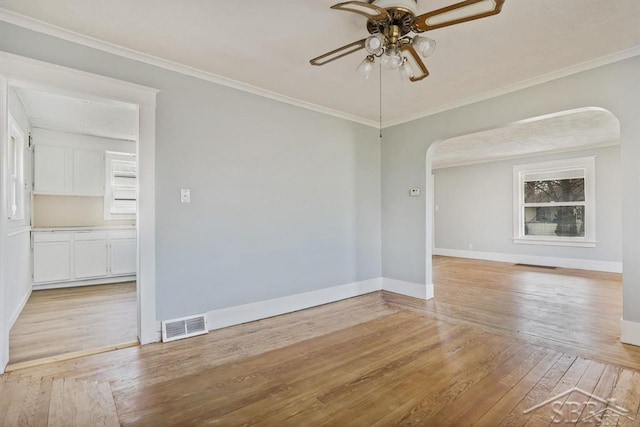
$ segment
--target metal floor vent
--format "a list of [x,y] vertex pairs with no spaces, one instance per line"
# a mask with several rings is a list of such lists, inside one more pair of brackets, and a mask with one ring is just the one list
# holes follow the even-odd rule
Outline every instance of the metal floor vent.
[[206,314],[200,314],[198,315],[188,316],[180,318],[162,321],[162,338],[163,342],[167,342],[194,336],[208,333],[206,318]]

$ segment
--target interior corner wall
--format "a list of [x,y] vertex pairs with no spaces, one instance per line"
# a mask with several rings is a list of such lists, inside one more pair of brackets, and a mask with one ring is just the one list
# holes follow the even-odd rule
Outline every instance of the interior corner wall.
[[[375,129],[124,58],[5,23],[0,23],[0,49],[7,52],[159,89],[156,120],[156,216],[157,314],[159,320],[296,294],[377,277],[381,275],[380,143]],[[191,189],[191,204],[180,204],[181,188]]]
[[[547,155],[543,155],[434,170],[435,222],[435,248],[468,251],[471,244],[473,252],[479,252],[614,262],[622,263],[621,194],[620,167],[620,145]],[[513,166],[531,163],[573,158],[587,156],[596,156],[595,174],[596,178],[596,247],[583,247],[517,244],[513,243]]]
[[640,56],[628,59],[469,105],[430,116],[386,129],[382,140],[382,214],[383,276],[395,279],[426,283],[426,256],[431,254],[431,241],[427,250],[425,235],[427,217],[425,198],[432,196],[423,192],[424,197],[412,198],[407,194],[410,188],[418,186],[424,189],[426,180],[426,154],[429,147],[434,142],[550,113],[591,106],[603,107],[616,115],[621,124],[621,168],[623,272],[624,279],[624,319],[634,322],[640,322],[640,234],[640,176],[637,166],[640,162],[640,78]]

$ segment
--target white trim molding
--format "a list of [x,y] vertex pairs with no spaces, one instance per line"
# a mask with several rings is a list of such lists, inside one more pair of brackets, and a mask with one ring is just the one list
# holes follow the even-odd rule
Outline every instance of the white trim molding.
[[382,278],[382,290],[412,297],[424,300],[432,299],[434,295],[434,285],[432,284],[427,285],[387,278]]
[[433,298],[433,284],[427,285],[408,282],[387,278],[379,277],[371,279],[340,285],[318,290],[231,307],[207,311],[207,321],[209,330],[219,329],[289,313],[383,290],[400,294],[424,300]]
[[411,115],[406,116],[400,119],[383,122],[383,128],[394,126],[420,119],[444,112],[518,91],[583,72],[627,59],[640,55],[640,46],[634,47],[580,63],[576,64],[522,81],[507,85],[497,89],[491,90],[459,100],[428,110],[421,111]]
[[16,321],[24,308],[30,297],[32,292],[32,288],[29,288],[28,292],[26,292],[19,304],[12,314],[9,320],[8,325],[9,330],[13,327]]
[[524,264],[565,268],[616,273],[622,273],[622,262],[606,261],[584,259],[564,258],[517,254],[511,254],[464,250],[437,248],[433,248],[433,254],[435,255],[474,259],[493,261],[517,264],[517,263]]
[[[596,193],[595,174],[596,160],[595,156],[587,156],[541,162],[513,165],[513,244],[524,244],[585,247],[596,247]],[[569,202],[554,201],[542,203],[533,203],[525,201],[525,182],[530,181],[566,180],[570,178],[576,178],[583,179],[584,201]],[[553,208],[562,206],[573,207],[583,207],[584,211],[583,223],[584,235],[579,237],[557,236],[553,232],[559,225],[553,222],[545,223],[527,223],[526,208]],[[553,227],[546,232],[552,235],[530,235],[525,232],[527,225],[530,229],[535,225],[542,227]]]
[[621,319],[621,334],[620,341],[623,343],[638,346],[640,346],[640,323]]
[[214,310],[207,312],[207,321],[209,330],[213,330],[250,322],[297,311],[337,301],[354,297],[381,290],[383,278],[372,279],[340,285],[318,290],[297,294],[236,306]]
[[378,121],[364,118],[278,93],[239,81],[196,68],[145,53],[108,42],[82,34],[20,14],[19,14],[0,7],[0,20],[11,24],[81,45],[168,70],[176,72],[206,81],[235,89],[320,113],[377,128],[379,127]]
[[[4,8],[0,8],[0,21],[92,48],[123,57],[179,73],[292,105],[302,108],[376,128],[380,126],[378,121],[369,119],[308,102],[192,67],[131,49],[82,34],[14,12]],[[383,128],[390,127],[482,101],[585,71],[640,55],[640,47],[634,47],[629,49],[617,52],[535,77],[482,93],[427,110],[417,112],[399,119],[389,120],[382,123]]]

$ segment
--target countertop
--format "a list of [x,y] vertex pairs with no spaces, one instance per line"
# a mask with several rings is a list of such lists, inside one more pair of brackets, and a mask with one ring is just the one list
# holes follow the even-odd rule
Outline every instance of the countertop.
[[66,231],[88,231],[111,230],[135,230],[137,226],[58,226],[56,227],[32,227],[32,232],[43,232]]

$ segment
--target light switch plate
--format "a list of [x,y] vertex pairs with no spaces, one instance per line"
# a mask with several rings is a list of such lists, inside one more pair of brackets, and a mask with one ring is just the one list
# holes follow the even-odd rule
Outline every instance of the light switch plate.
[[413,188],[411,189],[410,190],[410,196],[412,197],[416,197],[420,196],[420,188]]
[[190,203],[190,189],[181,189],[181,202],[184,203]]

